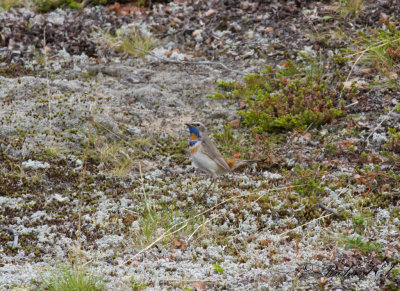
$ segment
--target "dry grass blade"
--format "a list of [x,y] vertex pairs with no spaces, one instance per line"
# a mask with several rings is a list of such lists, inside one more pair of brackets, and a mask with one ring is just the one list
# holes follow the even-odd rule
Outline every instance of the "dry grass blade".
[[[198,217],[208,213],[222,205],[226,203],[235,199],[247,197],[255,194],[253,193],[248,193],[246,194],[238,195],[227,199],[211,207],[196,215],[181,222],[175,224],[164,232],[164,233],[151,243],[147,246],[139,251],[129,259],[123,262],[126,264],[130,262],[137,257],[152,247],[167,236],[178,232],[186,227],[190,221]],[[304,186],[305,185],[297,185],[293,186],[286,186],[267,190],[265,193],[261,194],[259,198],[273,191],[286,190]],[[183,222],[184,225],[175,230],[171,232],[171,230],[182,224]]]
[[294,228],[284,232],[280,234],[279,233],[279,237],[283,238],[283,236],[293,231],[295,231],[295,230],[307,225],[319,220],[326,218],[334,214],[331,213],[326,215],[325,215],[321,217],[316,218],[308,222]]
[[384,122],[389,118],[390,114],[396,110],[396,106],[394,106],[384,117],[381,121],[368,136],[366,140],[367,140],[368,143],[369,141],[369,139],[376,131],[382,124]]
[[240,75],[246,75],[245,73],[238,71],[232,69],[220,62],[202,61],[185,61],[173,60],[165,58],[160,57],[148,51],[136,46],[132,45],[132,49],[133,48],[141,52],[151,56],[155,58],[164,62],[170,63],[181,64],[186,65],[184,64],[203,65],[218,65],[224,68],[225,70],[236,73]]

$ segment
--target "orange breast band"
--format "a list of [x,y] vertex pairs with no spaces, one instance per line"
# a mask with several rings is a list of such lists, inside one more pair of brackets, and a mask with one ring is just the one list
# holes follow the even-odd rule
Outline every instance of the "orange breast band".
[[193,147],[189,148],[189,150],[191,154],[195,154],[199,149],[200,145],[200,143],[199,143]]
[[194,141],[198,139],[198,136],[196,134],[192,133],[190,136],[190,141]]

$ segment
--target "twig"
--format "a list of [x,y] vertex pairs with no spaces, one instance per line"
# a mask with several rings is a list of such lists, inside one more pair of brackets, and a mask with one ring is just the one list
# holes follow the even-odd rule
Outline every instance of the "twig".
[[356,60],[353,64],[349,73],[344,83],[343,82],[343,87],[340,93],[339,100],[342,96],[345,85],[346,81],[347,83],[353,71],[355,66],[362,57],[368,50],[367,48],[366,50],[362,51],[358,58]]
[[313,220],[301,225],[294,228],[285,232],[280,234],[279,236],[281,237],[287,234],[288,233],[293,231],[297,229],[312,223],[315,221],[320,220],[327,217],[331,216],[333,214],[327,214],[327,215],[314,219]]
[[[48,102],[48,108],[49,114],[48,118],[49,122],[49,137],[51,137],[53,136],[52,125],[52,116],[51,99],[50,90],[49,77],[48,58],[47,51],[48,49],[46,43],[46,26],[44,27],[43,36],[43,48],[45,67],[46,79],[46,83]],[[51,141],[51,144],[53,144],[53,141]]]
[[349,108],[350,107],[358,104],[359,102],[360,101],[356,101],[350,104],[345,106],[345,108]]
[[194,235],[201,227],[206,225],[206,224],[219,217],[222,216],[223,213],[221,213],[219,214],[214,217],[208,219],[203,223],[196,228],[186,241],[187,243],[191,240]]
[[18,232],[15,230],[11,228],[7,227],[2,227],[0,228],[4,231],[6,231],[13,235],[14,237],[12,245],[12,248],[16,248],[18,245]]
[[319,207],[324,210],[330,212],[335,215],[338,216],[339,216],[339,214],[336,210],[329,208],[326,206],[320,203],[319,202],[318,207]]
[[164,238],[168,235],[170,235],[174,234],[178,232],[184,228],[188,225],[189,220],[187,220],[185,224],[176,230],[170,233],[169,231],[174,227],[178,225],[179,223],[176,224],[170,228],[154,241],[146,247],[137,253],[130,259],[124,262],[125,264],[131,261],[136,257],[152,247],[153,246],[158,242]]
[[366,140],[367,140],[367,143],[369,139],[382,124],[383,122],[387,120],[389,115],[396,109],[396,106],[394,106],[391,110],[383,119],[375,128],[368,136]]
[[[79,175],[79,194],[78,215],[77,235],[76,256],[76,262],[79,266],[81,262],[81,249],[82,245],[81,245],[82,223],[82,216],[83,200],[83,196],[84,184],[86,180],[86,172],[87,162],[89,147],[89,142],[87,142],[85,147],[82,165],[80,177]],[[90,141],[91,132],[91,128],[89,128],[88,134],[88,138]]]
[[[348,56],[352,56],[355,55],[360,54],[352,66],[350,71],[343,85],[343,87],[340,94],[340,99],[342,95],[342,94],[345,84],[349,79],[353,71],[355,66],[365,53],[373,49],[375,49],[388,44],[390,42],[388,41],[382,41],[377,43],[380,44],[373,47],[369,47],[360,52]],[[398,40],[399,39],[395,40],[398,41]]]
[[[255,194],[252,192],[232,197],[220,202],[215,205],[192,217],[187,219],[186,221],[179,222],[175,224],[168,229],[159,237],[154,241],[134,255],[129,259],[124,262],[124,264],[126,264],[131,261],[139,255],[143,253],[154,245],[168,235],[173,234],[179,231],[188,225],[189,221],[190,221],[198,217],[208,213],[215,209],[221,205],[225,204],[230,201],[235,199],[249,196]],[[281,190],[286,190],[304,186],[302,183],[301,185],[291,186],[285,186],[277,188],[271,189],[265,193],[264,193],[260,195],[261,197],[272,191]],[[183,226],[176,230],[172,232],[169,232],[173,229],[182,223],[186,223]]]
[[151,56],[152,56],[164,62],[166,62],[186,65],[184,64],[204,65],[218,65],[222,67],[226,70],[241,75],[246,75],[245,73],[231,69],[224,64],[220,62],[204,61],[185,61],[173,60],[161,57],[158,56],[153,53],[140,48],[135,46],[132,46],[133,48]]
[[306,128],[305,132],[306,134],[313,125],[317,119],[317,118],[313,120],[307,128]]
[[379,42],[375,43],[378,45],[371,47],[369,47],[362,51],[347,55],[345,56],[350,57],[360,54],[364,54],[365,52],[366,51],[378,48],[385,45],[389,44],[391,42],[396,42],[400,40],[400,39],[395,39],[397,40],[383,40]]
[[145,201],[146,206],[149,216],[153,222],[154,220],[151,214],[150,203],[149,198],[147,196],[146,191],[144,185],[144,179],[142,171],[141,162],[139,162],[139,169],[140,175],[141,187]]
[[208,282],[217,282],[217,280],[210,280],[212,279],[203,280],[191,279],[193,280],[187,279],[180,279],[160,278],[156,278],[159,280],[170,282],[183,282],[188,283],[203,282],[207,283]]
[[137,215],[141,215],[139,213],[126,208],[123,208],[123,210],[134,214]]

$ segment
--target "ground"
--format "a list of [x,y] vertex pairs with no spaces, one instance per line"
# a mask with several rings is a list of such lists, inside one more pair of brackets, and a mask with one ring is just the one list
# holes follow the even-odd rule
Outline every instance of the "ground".
[[[400,207],[399,203],[400,183],[399,82],[400,66],[399,1],[178,1],[153,1],[152,5],[139,8],[131,3],[88,7],[80,9],[65,8],[40,12],[36,8],[16,7],[0,11],[0,227],[0,289],[50,289],[52,280],[70,268],[88,273],[98,284],[97,290],[193,289],[198,290],[259,290],[316,289],[397,290],[400,285]],[[209,192],[204,191],[212,179],[191,166],[187,150],[189,133],[184,124],[191,120],[205,123],[215,143],[225,157],[252,159],[258,162],[221,177]]]

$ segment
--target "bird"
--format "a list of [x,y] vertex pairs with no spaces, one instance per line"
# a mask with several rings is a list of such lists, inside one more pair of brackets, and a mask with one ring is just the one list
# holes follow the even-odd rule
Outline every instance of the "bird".
[[212,182],[207,188],[205,192],[207,192],[218,176],[232,172],[235,169],[245,164],[256,162],[256,160],[226,159],[225,159],[209,137],[209,134],[205,126],[200,122],[192,122],[190,123],[185,123],[189,130],[190,135],[189,138],[189,153],[194,166],[204,172],[212,176]]

